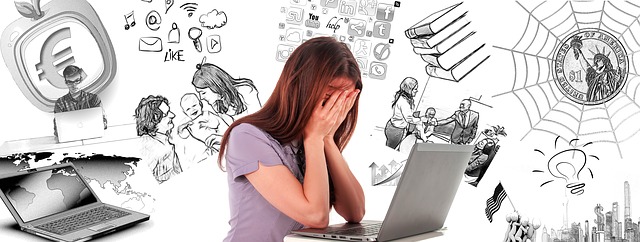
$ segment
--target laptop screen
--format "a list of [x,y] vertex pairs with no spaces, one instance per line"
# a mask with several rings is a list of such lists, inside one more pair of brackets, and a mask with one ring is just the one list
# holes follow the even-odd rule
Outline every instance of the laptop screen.
[[39,218],[55,214],[96,202],[96,198],[77,174],[73,167],[69,166],[55,169],[44,170],[3,179],[0,183],[0,189],[6,196],[18,214],[24,222],[29,222]]

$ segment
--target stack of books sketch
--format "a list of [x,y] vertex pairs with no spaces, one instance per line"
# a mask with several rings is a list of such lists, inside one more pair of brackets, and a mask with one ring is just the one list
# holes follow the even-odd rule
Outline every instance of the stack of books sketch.
[[430,76],[458,82],[490,57],[485,50],[485,44],[478,40],[477,33],[470,28],[470,21],[465,18],[467,12],[461,7],[460,3],[434,13],[428,16],[416,24],[405,31],[406,37],[410,39],[415,53],[419,55],[427,64],[426,71]]

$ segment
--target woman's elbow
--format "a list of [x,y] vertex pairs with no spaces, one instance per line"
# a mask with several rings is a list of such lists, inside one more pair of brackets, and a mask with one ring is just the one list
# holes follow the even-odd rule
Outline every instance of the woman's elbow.
[[329,222],[329,213],[324,211],[315,212],[306,216],[306,221],[302,221],[302,224],[310,228],[325,228],[328,226]]
[[361,222],[365,214],[365,209],[363,208],[353,212],[346,218],[345,219],[350,223],[357,223]]

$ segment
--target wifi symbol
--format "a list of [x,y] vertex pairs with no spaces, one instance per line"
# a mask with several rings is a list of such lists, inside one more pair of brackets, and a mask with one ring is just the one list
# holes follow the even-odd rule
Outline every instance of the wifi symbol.
[[182,5],[181,5],[180,9],[181,8],[187,11],[188,13],[188,17],[192,17],[193,15],[193,11],[194,13],[197,9],[198,4],[196,3],[186,3]]

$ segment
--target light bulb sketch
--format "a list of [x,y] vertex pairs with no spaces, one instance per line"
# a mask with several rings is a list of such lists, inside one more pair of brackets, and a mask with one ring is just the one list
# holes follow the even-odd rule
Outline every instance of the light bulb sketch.
[[[581,175],[583,179],[587,175],[593,178],[593,173],[591,169],[587,167],[587,161],[591,158],[598,160],[600,159],[594,155],[589,155],[581,149],[593,143],[590,142],[586,143],[580,147],[577,147],[577,143],[578,139],[573,139],[568,143],[570,148],[559,150],[561,151],[555,153],[547,162],[547,172],[555,178],[544,182],[539,186],[541,187],[550,183],[556,180],[560,180],[566,183],[566,187],[573,195],[581,195],[584,193],[585,183],[581,181]],[[561,139],[559,135],[555,140],[554,148],[558,151],[558,141]],[[541,149],[534,149],[534,151],[541,154],[546,157],[546,155]],[[533,170],[534,173],[545,173],[541,170]]]

